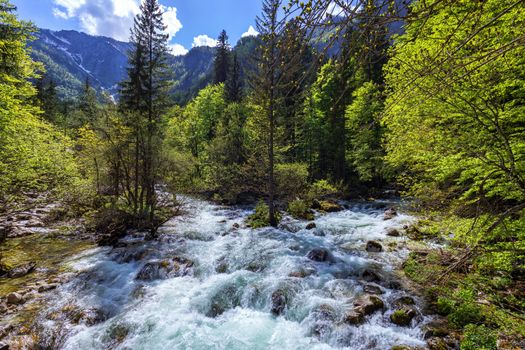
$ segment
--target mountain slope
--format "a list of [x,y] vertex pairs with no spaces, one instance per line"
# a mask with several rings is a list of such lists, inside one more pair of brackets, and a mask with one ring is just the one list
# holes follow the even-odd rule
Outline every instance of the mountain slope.
[[[130,43],[121,42],[107,37],[93,36],[75,31],[53,31],[42,28],[36,35],[36,40],[30,43],[33,58],[43,63],[46,68],[46,77],[54,81],[61,96],[67,98],[75,98],[81,90],[86,77],[95,88],[114,94],[118,93],[118,83],[126,77],[127,53],[131,47]],[[177,102],[183,103],[197,91],[211,81],[214,49],[209,47],[197,47],[192,49],[184,56],[169,56],[168,63],[173,72],[176,82],[174,92]]]

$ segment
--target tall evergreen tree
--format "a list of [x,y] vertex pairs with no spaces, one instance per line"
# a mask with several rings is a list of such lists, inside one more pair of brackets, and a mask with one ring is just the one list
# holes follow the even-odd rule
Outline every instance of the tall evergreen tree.
[[236,103],[241,101],[242,95],[242,84],[240,72],[241,68],[238,61],[237,53],[234,53],[231,67],[225,87],[226,98],[228,102],[234,102]]
[[214,62],[214,83],[217,84],[226,82],[227,80],[230,68],[230,46],[228,42],[228,38],[227,34],[224,29],[220,34],[217,43],[216,52]]
[[278,86],[281,76],[279,67],[281,63],[281,58],[279,54],[279,39],[283,29],[283,22],[278,18],[278,14],[281,4],[281,0],[264,0],[263,5],[262,15],[257,17],[256,21],[257,29],[260,34],[261,44],[258,50],[257,64],[258,70],[257,74],[252,79],[255,86],[255,92],[260,104],[266,115],[268,138],[268,170],[269,222],[271,226],[277,226],[276,212],[275,207],[275,180],[274,175],[275,153],[274,149],[278,106]]
[[166,69],[167,45],[168,35],[164,33],[167,27],[163,24],[162,11],[157,0],[144,0],[140,7],[140,13],[136,16],[131,33],[132,48],[129,59],[128,78],[121,86],[122,102],[123,108],[130,117],[128,123],[133,129],[135,148],[134,168],[135,170],[133,186],[127,186],[127,190],[132,198],[134,210],[153,230],[156,205],[156,199],[155,184],[158,171],[161,135],[159,127],[161,123],[161,116],[167,105],[167,93],[170,86]]
[[82,111],[83,117],[83,123],[94,123],[98,116],[98,111],[96,91],[92,88],[88,77],[86,77],[81,96],[80,97],[79,109]]

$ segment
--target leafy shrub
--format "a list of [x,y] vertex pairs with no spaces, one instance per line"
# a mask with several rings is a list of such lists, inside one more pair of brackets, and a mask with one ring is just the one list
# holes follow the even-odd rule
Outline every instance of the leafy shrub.
[[462,350],[497,350],[497,338],[494,332],[486,327],[482,325],[478,326],[473,324],[469,324],[465,326],[464,338],[461,343],[460,348]]
[[436,304],[438,314],[445,316],[450,314],[453,312],[455,304],[454,301],[448,298],[444,297],[438,297]]
[[[256,206],[253,214],[248,217],[248,225],[253,228],[259,228],[269,226],[269,209],[268,205],[261,200]],[[281,218],[278,212],[276,212],[276,218],[279,222]]]
[[295,200],[291,201],[288,205],[288,211],[294,218],[299,219],[312,220],[314,215],[310,212],[309,207],[305,201],[298,199]]
[[337,194],[338,192],[337,188],[331,184],[326,180],[322,179],[324,180],[319,180],[312,184],[309,191],[309,198],[313,199],[320,198],[328,196]]
[[277,164],[275,168],[275,174],[276,188],[278,196],[283,199],[288,199],[302,196],[308,190],[308,172],[307,165],[302,163],[288,163],[286,164]]
[[456,306],[453,312],[448,315],[448,319],[451,324],[459,328],[461,328],[469,324],[479,324],[484,321],[484,317],[479,306],[478,306],[472,302],[465,302]]

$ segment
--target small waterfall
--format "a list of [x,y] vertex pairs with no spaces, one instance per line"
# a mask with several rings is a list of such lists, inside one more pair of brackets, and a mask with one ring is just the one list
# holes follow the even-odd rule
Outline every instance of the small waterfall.
[[[279,228],[250,229],[243,224],[252,209],[225,207],[187,198],[187,214],[173,219],[161,228],[159,241],[145,243],[140,234],[130,235],[116,249],[100,248],[86,252],[68,263],[79,273],[72,281],[58,289],[48,309],[38,321],[49,347],[64,349],[352,349],[390,349],[393,345],[425,346],[421,325],[429,318],[420,314],[422,300],[404,291],[394,273],[395,266],[401,263],[408,253],[403,244],[407,238],[387,236],[387,229],[400,228],[414,219],[401,213],[391,220],[384,220],[381,205],[345,203],[345,211],[315,216],[315,229],[306,230],[307,222],[285,217]],[[409,300],[417,314],[406,327],[394,325],[389,317],[403,298]],[[379,253],[368,253],[364,247],[369,240],[380,242],[385,250]],[[368,311],[364,316],[352,312],[365,300],[375,302],[378,297],[383,304],[361,306]]]

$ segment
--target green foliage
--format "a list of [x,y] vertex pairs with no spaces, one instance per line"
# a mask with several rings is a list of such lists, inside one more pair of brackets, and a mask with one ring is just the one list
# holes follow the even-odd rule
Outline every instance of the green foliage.
[[11,6],[7,0],[0,0],[0,20],[3,26],[3,31],[0,40],[0,49],[2,53],[2,59],[0,63],[0,200],[7,202],[9,197],[19,195],[26,191],[41,191],[53,189],[59,185],[67,186],[77,174],[70,140],[48,123],[41,120],[38,116],[41,112],[33,103],[36,95],[36,90],[29,80],[38,77],[36,71],[42,67],[30,59],[26,46],[27,41],[31,39],[31,34],[35,29],[31,24],[18,20],[15,14],[10,10]]
[[348,139],[347,159],[352,166],[354,171],[358,174],[359,179],[364,182],[379,181],[387,175],[387,170],[383,161],[384,155],[384,151],[381,142],[383,132],[379,118],[383,110],[383,98],[378,86],[371,82],[367,82],[357,89],[353,94],[353,102],[347,107],[345,116]]
[[463,350],[497,350],[497,338],[495,332],[482,325],[469,324],[465,328],[464,337],[461,342],[460,349]]
[[308,197],[311,199],[317,199],[321,198],[335,195],[339,192],[337,188],[326,180],[322,179],[315,182],[311,185],[308,193]]
[[288,203],[288,211],[294,218],[299,219],[309,220],[313,220],[313,215],[306,201],[300,199],[296,199]]
[[450,314],[454,311],[455,306],[455,302],[452,300],[446,297],[441,296],[437,298],[436,306],[438,314],[445,316],[449,315]]
[[308,189],[308,174],[307,165],[302,163],[289,163],[285,164],[276,164],[275,171],[276,193],[279,198],[286,200],[298,197],[302,197]]
[[[269,207],[263,200],[259,201],[254,210],[254,213],[249,216],[247,222],[250,227],[255,228],[260,228],[265,227],[270,225],[269,211]],[[279,222],[281,218],[279,213],[277,211],[276,216],[277,221]]]
[[451,324],[456,327],[462,328],[468,324],[481,324],[484,320],[484,316],[482,312],[480,307],[473,302],[468,301],[464,302],[456,303],[454,311],[448,315],[448,319]]
[[[524,82],[525,46],[517,44],[516,38],[520,37],[525,23],[525,5],[521,3],[512,7],[505,1],[491,0],[484,2],[460,1],[444,6],[438,6],[432,16],[422,18],[407,25],[406,34],[398,37],[392,52],[394,57],[386,67],[387,75],[386,79],[391,91],[388,98],[384,122],[388,129],[387,138],[388,161],[395,166],[404,166],[407,170],[405,181],[411,185],[412,193],[419,194],[432,190],[445,193],[442,201],[452,198],[460,198],[465,201],[476,201],[482,198],[524,201],[525,189],[522,177],[525,171],[524,143],[525,131],[520,127],[525,105]],[[415,12],[428,5],[417,1],[413,6]]]

